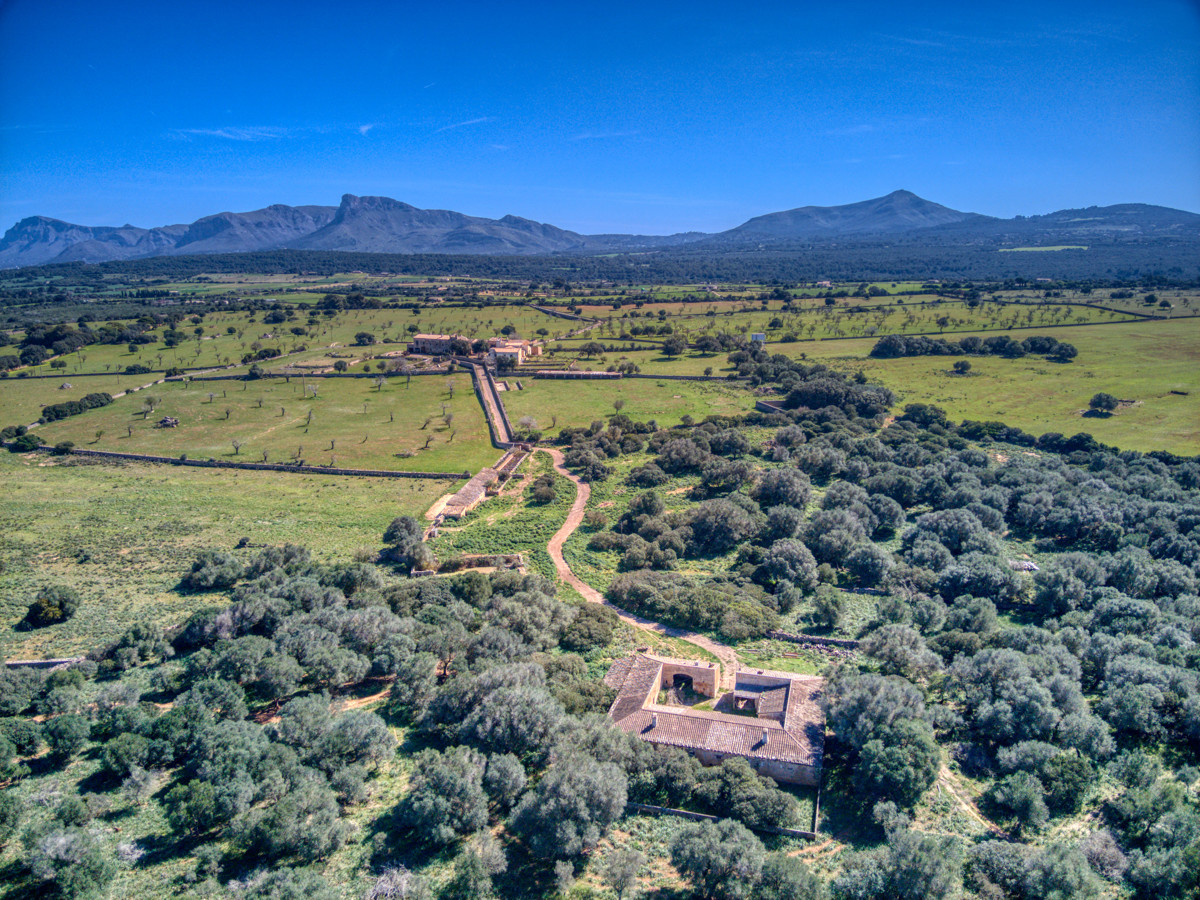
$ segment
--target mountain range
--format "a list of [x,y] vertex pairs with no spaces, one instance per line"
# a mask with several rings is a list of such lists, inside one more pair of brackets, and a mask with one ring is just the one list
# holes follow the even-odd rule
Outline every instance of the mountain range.
[[497,255],[583,255],[685,248],[689,250],[789,249],[803,242],[928,240],[955,243],[1023,241],[1055,242],[1200,238],[1200,215],[1159,206],[1131,204],[1060,211],[1040,216],[1003,219],[954,210],[900,189],[880,198],[832,207],[807,206],[758,216],[719,234],[690,232],[666,236],[606,234],[586,235],[512,215],[493,220],[446,210],[426,210],[389,198],[345,195],[338,207],[274,205],[247,213],[221,212],[190,223],[150,228],[77,225],[37,215],[17,222],[0,240],[0,269],[59,262],[99,262],[175,255],[229,253],[284,249],[368,252]]

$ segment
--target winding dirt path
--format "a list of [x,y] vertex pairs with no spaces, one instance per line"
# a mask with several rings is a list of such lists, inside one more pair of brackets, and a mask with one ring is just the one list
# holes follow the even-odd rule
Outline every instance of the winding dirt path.
[[720,660],[722,668],[722,689],[732,689],[735,672],[740,668],[737,656],[733,649],[706,636],[657,622],[628,612],[612,604],[598,591],[580,579],[570,568],[563,557],[562,548],[567,540],[581,524],[590,494],[590,486],[565,469],[563,453],[556,449],[541,448],[537,451],[550,454],[555,470],[575,484],[577,493],[564,523],[548,542],[547,549],[554,563],[558,576],[568,583],[588,601],[602,604],[613,610],[621,620],[641,629],[665,636],[684,640],[713,654]]
[[949,768],[943,764],[938,773],[937,784],[945,788],[952,798],[969,817],[977,822],[993,835],[1007,839],[1011,837],[1005,831],[985,817],[968,793],[957,780]]

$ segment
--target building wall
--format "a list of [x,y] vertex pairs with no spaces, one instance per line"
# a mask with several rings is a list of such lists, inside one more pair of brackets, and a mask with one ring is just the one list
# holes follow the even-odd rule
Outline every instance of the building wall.
[[[817,787],[819,779],[819,771],[816,767],[781,761],[749,758],[747,760],[758,773],[772,778],[777,782]],[[735,758],[737,754],[724,754],[706,750],[695,750],[690,752],[702,765],[709,766],[719,765],[724,759]]]
[[790,686],[791,680],[777,676],[760,675],[751,670],[741,669],[736,674],[736,683],[739,685],[743,684],[768,687]]
[[663,687],[671,686],[675,674],[681,674],[691,677],[693,681],[693,687],[696,692],[709,697],[715,697],[717,693],[719,673],[716,666],[702,663],[698,664],[692,664],[668,662],[663,665],[661,683]]

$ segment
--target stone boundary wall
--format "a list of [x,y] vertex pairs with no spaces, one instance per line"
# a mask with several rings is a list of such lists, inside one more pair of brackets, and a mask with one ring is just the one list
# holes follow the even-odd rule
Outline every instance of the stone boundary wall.
[[[436,370],[416,370],[409,373],[395,372],[355,373],[318,373],[300,372],[278,373],[264,373],[259,380],[286,378],[295,378],[320,379],[329,378],[374,379],[378,377],[383,377],[387,379],[398,378],[434,375],[447,376],[453,374],[452,370],[447,368]],[[221,381],[246,381],[245,375],[214,375],[212,376],[196,376],[190,379],[194,382]],[[173,376],[168,380],[173,381],[180,380],[183,376]]]
[[[368,477],[432,479],[437,480],[462,480],[470,478],[470,473],[419,472],[391,470],[366,470],[290,464],[242,462],[184,458],[73,448],[68,455],[83,456],[140,462],[209,468],[274,471],[296,473]],[[43,445],[37,448],[41,451],[52,451],[52,446]],[[7,442],[2,445],[7,448],[11,444]]]
[[551,370],[540,370],[533,373],[534,379],[585,380],[615,380],[624,378],[668,380],[674,381],[715,382],[727,382],[740,380],[723,376],[685,375],[666,375],[639,373],[633,374],[615,372]]
[[733,378],[727,376],[683,375],[663,375],[655,374],[638,373],[634,374],[627,374],[623,377],[630,378],[704,382],[706,381],[725,382],[733,382],[741,380],[739,375]]
[[767,631],[767,638],[799,644],[819,646],[830,646],[849,649],[857,649],[861,643],[857,640],[829,638],[776,631]]
[[585,318],[581,315],[559,310],[549,307],[533,305],[530,307],[549,316],[581,322],[589,322],[594,320]]
[[786,408],[779,402],[763,400],[760,399],[755,401],[755,409],[761,412],[772,414],[778,414],[787,412]]
[[[625,809],[634,812],[655,815],[665,815],[698,821],[720,822],[721,817],[678,809],[628,802]],[[813,831],[767,826],[748,826],[753,830],[765,833],[809,839],[815,839],[818,835]]]
[[618,380],[625,376],[620,373],[616,373],[589,371],[568,371],[542,370],[533,373],[533,378],[539,380]]
[[[499,392],[495,391],[494,384],[486,368],[475,361],[458,358],[469,369],[475,394],[482,408],[489,430],[493,446],[506,450],[510,449],[515,445],[511,439],[512,431],[508,424],[507,415],[502,404],[499,400]],[[484,394],[490,389],[498,415],[502,417],[502,422],[496,422],[490,412],[491,406]],[[500,434],[500,426],[508,429],[507,434]],[[483,384],[486,378],[487,384]]]
[[[64,370],[60,370],[55,374],[49,374],[37,375],[33,374],[17,375],[9,375],[8,380],[60,379],[66,381],[73,379],[93,377],[109,377],[122,376],[130,378],[135,378],[147,375],[165,374],[166,369],[152,369],[148,372],[135,374],[128,374],[124,371],[102,372],[90,372],[68,373]],[[216,369],[233,367],[215,366],[205,366],[203,367],[179,367],[185,372],[201,372]],[[8,370],[19,373],[20,369]],[[172,376],[173,379],[179,376]]]
[[[486,381],[487,389],[490,393],[495,403],[495,407],[502,421],[505,431],[510,439],[514,432],[501,396],[494,378],[485,364],[482,368],[484,379]],[[512,446],[511,439],[508,446]]]
[[76,665],[86,660],[86,657],[72,657],[70,658],[60,658],[29,660],[7,660],[4,664],[9,668],[24,668],[47,669]]

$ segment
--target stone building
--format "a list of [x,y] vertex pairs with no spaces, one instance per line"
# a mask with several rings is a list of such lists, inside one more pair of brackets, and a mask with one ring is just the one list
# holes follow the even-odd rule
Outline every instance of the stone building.
[[420,354],[437,355],[444,355],[450,353],[452,342],[461,338],[461,335],[437,334],[425,334],[419,333],[413,335],[409,348],[411,352]]
[[[680,747],[693,755],[704,765],[715,765],[732,756],[746,759],[756,771],[780,782],[817,786],[822,768],[825,720],[819,701],[823,678],[751,669],[737,671],[734,691],[719,696],[719,671],[716,665],[639,653],[615,662],[604,680],[619,692],[608,714],[621,729],[655,745]],[[661,691],[684,688],[715,700],[714,710],[694,709],[686,705],[659,702]]]

